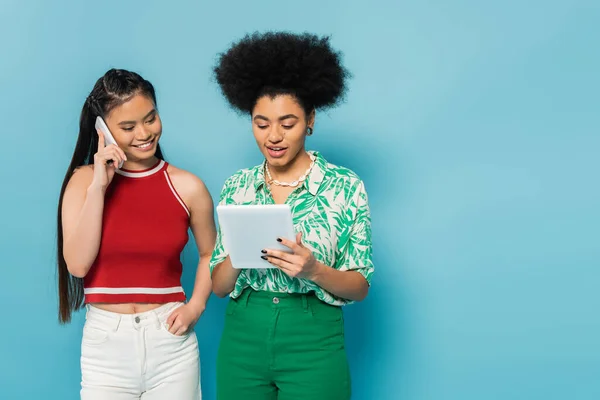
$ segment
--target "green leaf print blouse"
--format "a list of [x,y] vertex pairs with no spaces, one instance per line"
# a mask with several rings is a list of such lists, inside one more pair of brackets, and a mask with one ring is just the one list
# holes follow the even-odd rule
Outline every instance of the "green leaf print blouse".
[[[307,179],[289,195],[286,203],[291,207],[295,232],[302,232],[302,243],[312,251],[316,259],[327,266],[343,271],[351,270],[359,272],[370,283],[374,268],[372,261],[371,224],[367,194],[363,183],[357,175],[349,169],[328,163],[318,152],[311,152],[315,157],[315,163]],[[332,305],[341,306],[352,302],[333,295],[307,279],[291,278],[278,269],[242,269],[230,296],[236,299],[247,286],[259,291],[297,293],[306,293],[313,291],[320,300]],[[236,204],[241,205],[264,204],[275,204],[264,177],[264,163],[253,168],[240,170],[226,181],[220,195],[219,204]],[[226,259],[227,255],[223,245],[222,234],[219,228],[216,244],[210,262],[211,274],[215,267]]]

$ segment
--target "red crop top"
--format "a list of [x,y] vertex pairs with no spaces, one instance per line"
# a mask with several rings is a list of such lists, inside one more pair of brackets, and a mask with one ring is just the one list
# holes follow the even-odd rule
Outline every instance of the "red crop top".
[[188,240],[189,211],[173,187],[167,172],[167,163],[161,160],[155,167],[142,171],[117,170],[105,196],[101,242],[98,255],[89,272],[84,279],[85,303],[163,303],[177,301],[185,301],[185,295],[181,284],[182,264],[180,260],[181,253]]

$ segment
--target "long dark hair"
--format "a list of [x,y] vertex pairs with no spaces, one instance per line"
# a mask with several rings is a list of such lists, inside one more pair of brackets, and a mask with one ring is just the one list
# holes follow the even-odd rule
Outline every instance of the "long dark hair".
[[[71,161],[64,178],[60,193],[57,216],[57,252],[59,307],[59,323],[67,323],[71,321],[72,312],[82,308],[84,301],[83,279],[72,276],[69,272],[63,253],[62,208],[64,192],[73,173],[79,166],[94,164],[94,155],[98,149],[98,138],[95,126],[95,120],[97,116],[105,117],[110,111],[126,102],[138,94],[146,96],[157,105],[155,90],[152,84],[136,73],[120,69],[110,69],[97,81],[82,108],[79,125],[79,134]],[[157,144],[156,157],[163,159],[162,151]]]

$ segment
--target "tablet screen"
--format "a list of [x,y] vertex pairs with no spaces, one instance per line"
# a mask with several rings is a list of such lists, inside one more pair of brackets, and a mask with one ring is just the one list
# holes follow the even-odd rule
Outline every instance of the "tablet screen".
[[280,237],[294,241],[295,237],[291,209],[287,204],[274,204],[270,205],[217,205],[217,213],[221,231],[224,248],[229,255],[233,267],[238,269],[257,268],[277,268],[262,258],[261,250],[266,248],[291,252],[289,248],[276,241]]

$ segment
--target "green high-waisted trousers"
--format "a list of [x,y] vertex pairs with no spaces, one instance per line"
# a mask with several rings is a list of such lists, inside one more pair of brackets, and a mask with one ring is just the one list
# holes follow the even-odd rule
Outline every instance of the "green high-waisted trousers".
[[231,299],[227,307],[225,324],[217,358],[217,400],[350,400],[350,376],[344,342],[344,326],[341,308],[324,303],[312,294],[287,294],[256,291],[248,288],[236,299]]

